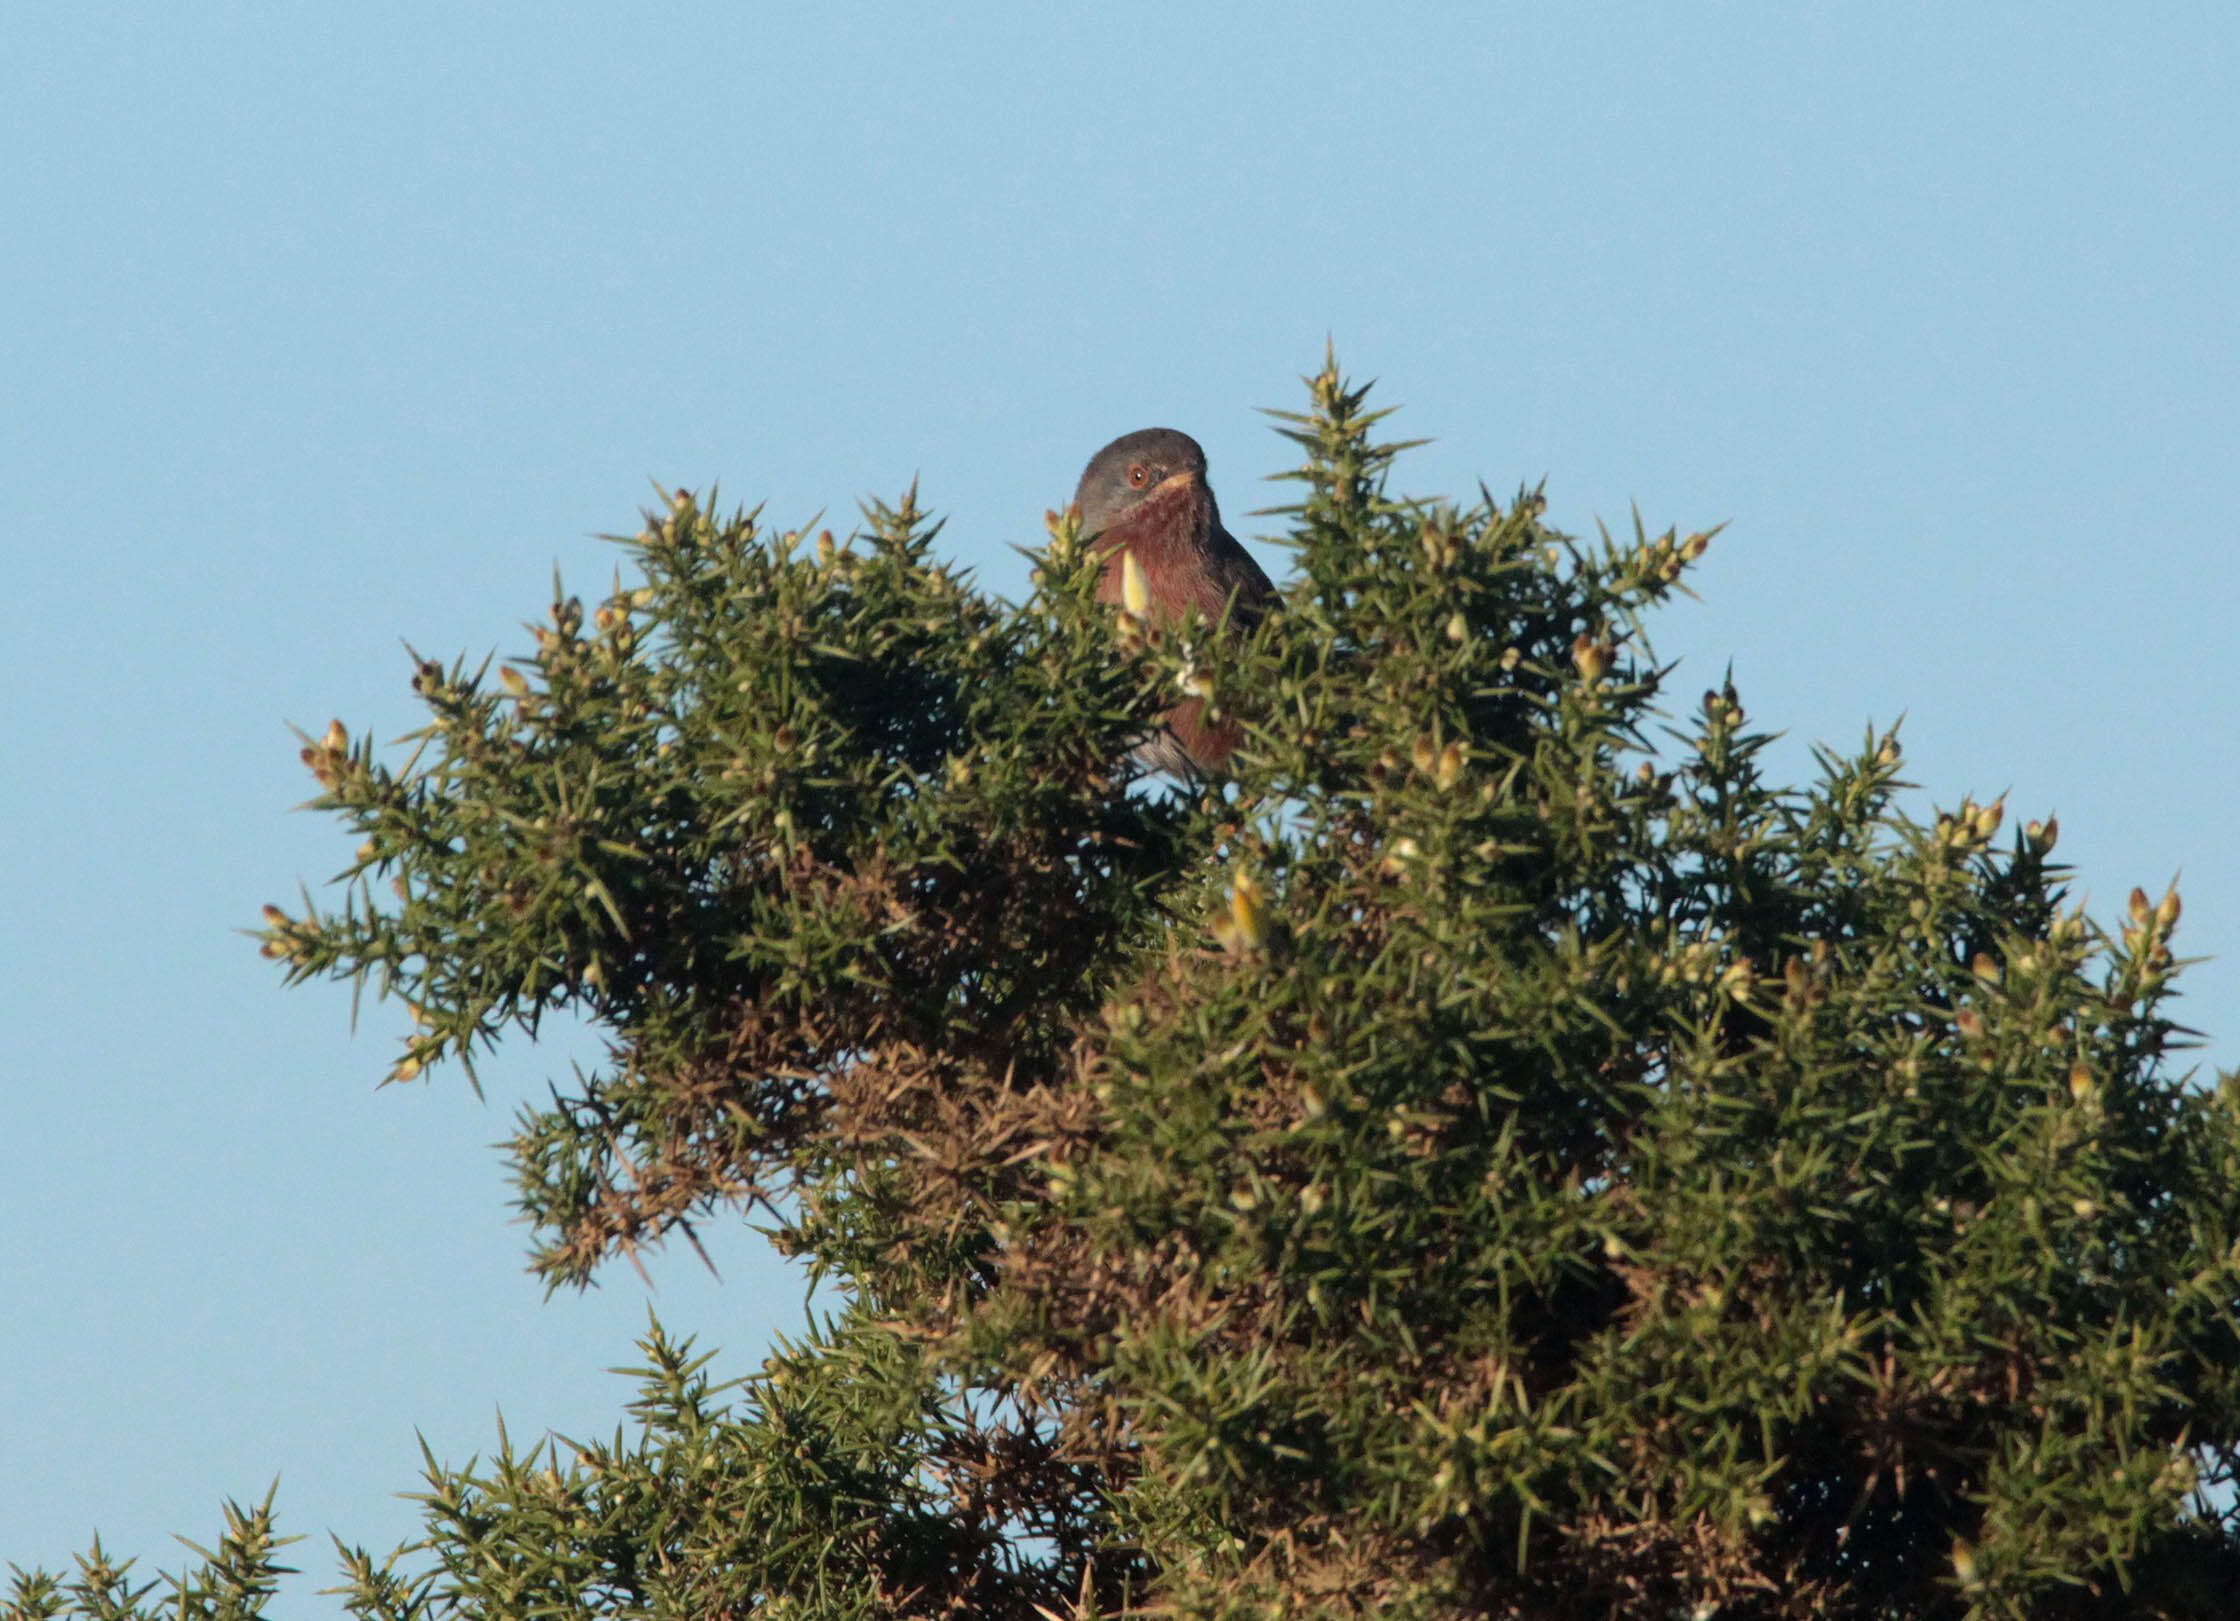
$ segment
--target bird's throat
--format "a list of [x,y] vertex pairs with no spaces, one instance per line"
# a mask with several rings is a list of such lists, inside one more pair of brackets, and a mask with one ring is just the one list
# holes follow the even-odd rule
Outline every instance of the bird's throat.
[[1174,475],[1148,493],[1141,502],[1096,537],[1095,544],[1101,554],[1116,561],[1121,550],[1133,551],[1144,570],[1154,575],[1202,556],[1209,539],[1213,509],[1204,487],[1187,475]]

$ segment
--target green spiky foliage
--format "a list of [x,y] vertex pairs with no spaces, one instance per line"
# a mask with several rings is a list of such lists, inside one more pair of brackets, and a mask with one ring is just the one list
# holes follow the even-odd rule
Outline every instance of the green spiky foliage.
[[[2057,1617],[2226,1614],[2240,1555],[2231,1497],[2240,1415],[2240,1078],[2204,1086],[2175,1062],[2173,893],[2101,928],[2065,900],[2053,829],[1969,801],[1923,825],[1900,813],[1897,739],[1874,732],[1800,788],[1777,785],[1733,687],[1677,697],[1643,629],[1707,537],[1563,538],[1532,493],[1460,507],[1398,499],[1374,414],[1330,365],[1283,429],[1299,447],[1287,605],[1237,648],[1207,627],[1118,624],[1092,600],[1094,561],[1060,518],[1028,604],[1002,604],[938,561],[915,499],[875,509],[849,545],[780,534],[680,495],[629,544],[641,577],[590,613],[566,599],[500,674],[421,664],[422,752],[397,766],[338,727],[305,749],[328,809],[364,841],[336,907],[268,918],[266,947],[295,977],[354,976],[413,1005],[408,1077],[570,1008],[608,1034],[610,1061],[520,1124],[513,1151],[540,1274],[558,1286],[703,1222],[759,1219],[838,1287],[846,1309],[732,1388],[656,1329],[629,1430],[429,1470],[426,1541],[385,1561],[343,1549],[345,1601],[367,1621],[580,1616]],[[1180,689],[1209,695],[1249,726],[1232,780],[1171,793],[1130,790],[1118,761]],[[153,1614],[32,1577],[7,1616]]]

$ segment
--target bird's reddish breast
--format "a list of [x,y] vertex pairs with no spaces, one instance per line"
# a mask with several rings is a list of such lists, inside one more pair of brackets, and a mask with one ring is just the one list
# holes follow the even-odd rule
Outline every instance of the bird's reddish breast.
[[1123,553],[1132,553],[1143,570],[1155,617],[1171,622],[1193,608],[1209,619],[1220,617],[1240,584],[1245,605],[1254,606],[1266,590],[1265,580],[1242,578],[1229,559],[1216,553],[1217,542],[1228,537],[1212,535],[1210,504],[1198,486],[1179,481],[1154,493],[1099,536],[1095,543],[1106,560],[1096,593],[1102,602],[1118,602],[1122,599]]

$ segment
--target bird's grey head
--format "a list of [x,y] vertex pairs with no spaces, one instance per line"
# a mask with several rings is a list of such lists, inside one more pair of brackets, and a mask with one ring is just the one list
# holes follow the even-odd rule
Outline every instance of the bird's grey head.
[[[1083,535],[1093,536],[1112,527],[1171,476],[1189,475],[1202,491],[1207,463],[1201,446],[1190,436],[1174,429],[1154,428],[1132,432],[1109,443],[1092,458],[1082,476],[1075,495]],[[1206,506],[1211,507],[1210,491],[1205,491]]]

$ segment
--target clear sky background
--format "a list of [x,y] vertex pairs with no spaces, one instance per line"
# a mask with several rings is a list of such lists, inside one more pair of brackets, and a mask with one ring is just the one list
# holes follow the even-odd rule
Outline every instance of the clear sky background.
[[[515,1437],[612,1430],[649,1290],[625,1268],[592,1295],[543,1299],[493,1141],[582,1040],[509,1051],[478,1104],[454,1072],[377,1093],[402,1021],[333,987],[290,991],[238,930],[348,859],[341,829],[289,809],[312,792],[287,724],[400,733],[417,723],[405,653],[521,652],[557,564],[580,589],[606,585],[651,480],[723,490],[794,524],[920,480],[953,552],[1014,597],[1041,520],[1105,439],[1153,423],[1196,433],[1236,530],[1292,457],[1254,408],[1296,406],[1328,335],[1425,447],[1395,481],[1423,495],[1547,480],[1556,523],[1731,524],[1654,638],[1688,695],[1732,663],[1754,720],[1787,731],[1782,767],[1903,713],[1919,806],[2007,792],[2013,816],[2052,812],[2101,917],[2183,870],[2191,1016],[2214,1062],[2240,1062],[2240,752],[2234,745],[2240,411],[2240,15],[2228,5],[868,5],[8,4],[0,18],[0,524],[9,662],[0,716],[0,1561],[62,1563],[93,1534],[166,1565],[274,1478],[301,1559],[283,1614],[334,1614],[326,1530],[383,1548],[413,1531],[419,1433],[448,1460],[488,1449],[500,1408]],[[685,1252],[652,1263],[657,1309],[743,1373],[802,1311],[801,1288],[745,1230],[712,1236],[720,1283]]]

